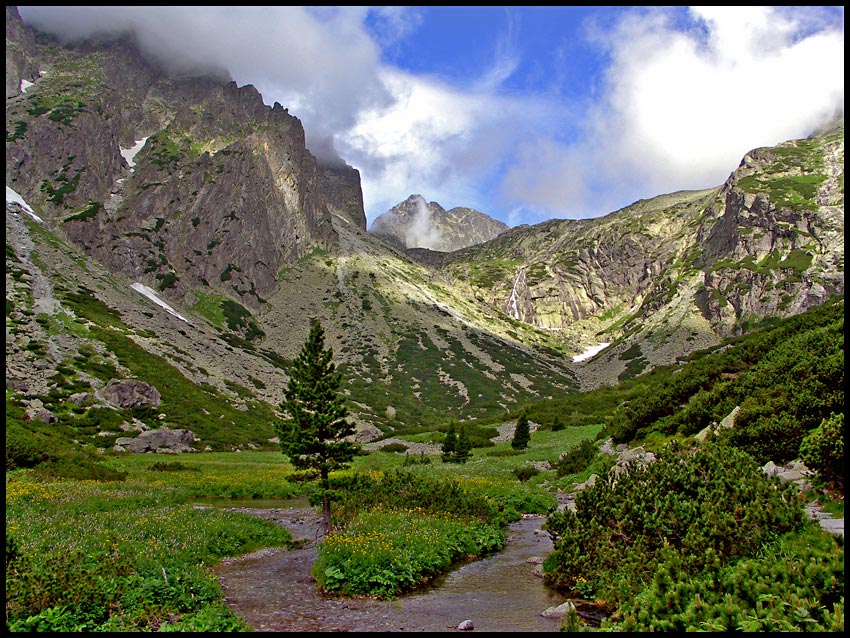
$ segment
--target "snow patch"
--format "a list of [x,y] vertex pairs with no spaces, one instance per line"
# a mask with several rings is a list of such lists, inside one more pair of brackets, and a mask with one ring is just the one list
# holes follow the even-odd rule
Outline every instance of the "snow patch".
[[610,345],[610,342],[605,342],[592,346],[587,347],[584,352],[580,355],[573,357],[573,362],[581,362],[591,358],[603,350]]
[[34,86],[34,83],[25,79],[21,79],[20,84],[20,89],[21,93],[26,93],[26,92],[30,87]]
[[130,287],[148,298],[171,314],[184,322],[189,323],[187,319],[178,313],[170,306],[159,298],[154,290],[141,283],[137,282],[130,285]]
[[43,220],[38,216],[22,197],[22,196],[13,189],[7,185],[6,188],[6,203],[16,203],[20,205],[24,211],[32,217],[36,221],[43,224]]
[[119,149],[122,156],[127,162],[132,172],[135,165],[134,159],[137,154],[144,146],[149,136],[136,141],[133,146],[127,149],[119,146]]

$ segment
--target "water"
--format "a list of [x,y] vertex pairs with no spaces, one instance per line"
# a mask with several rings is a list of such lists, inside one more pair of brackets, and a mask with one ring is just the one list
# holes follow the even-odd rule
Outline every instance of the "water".
[[[388,601],[320,595],[309,573],[315,554],[315,544],[296,550],[266,549],[241,557],[225,560],[216,570],[226,594],[226,603],[257,631],[299,631],[322,632],[353,631],[421,631],[436,632],[455,631],[463,620],[473,621],[475,631],[510,632],[541,632],[558,631],[562,620],[540,616],[543,611],[564,602],[565,598],[544,586],[542,578],[534,573],[540,561],[552,551],[551,538],[540,529],[546,518],[537,516],[520,520],[509,526],[504,550],[498,554],[467,563],[452,571],[427,590]],[[273,509],[252,512],[288,525],[296,537],[306,537],[319,521],[315,510]],[[288,517],[299,525],[289,525]]]

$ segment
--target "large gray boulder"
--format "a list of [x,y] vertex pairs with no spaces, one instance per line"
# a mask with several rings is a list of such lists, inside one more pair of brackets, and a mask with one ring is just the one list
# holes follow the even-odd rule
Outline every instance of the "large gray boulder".
[[150,430],[143,432],[137,437],[121,437],[116,440],[113,450],[117,452],[146,453],[151,452],[164,454],[173,453],[193,452],[197,451],[189,445],[196,440],[191,430],[181,429],[171,429],[163,427],[159,429]]
[[100,396],[106,401],[121,408],[135,408],[145,406],[156,407],[160,404],[161,398],[160,394],[156,388],[142,381],[130,379],[119,380],[113,379],[108,382],[106,386],[99,391]]

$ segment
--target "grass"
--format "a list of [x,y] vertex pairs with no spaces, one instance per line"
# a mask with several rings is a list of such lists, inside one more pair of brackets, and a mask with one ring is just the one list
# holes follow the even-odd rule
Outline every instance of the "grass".
[[[260,519],[221,510],[193,506],[200,499],[288,499],[308,496],[314,485],[298,480],[293,467],[279,451],[189,453],[165,463],[161,455],[101,455],[101,463],[127,476],[122,482],[54,480],[32,470],[7,471],[6,497],[7,561],[12,550],[11,568],[7,562],[7,618],[14,630],[65,631],[183,630],[228,631],[249,629],[224,606],[222,593],[209,569],[222,558],[269,546],[287,545],[292,540],[285,530]],[[368,562],[357,562],[358,576],[343,580],[333,568],[317,578],[329,590],[392,597],[443,572],[459,559],[498,550],[504,539],[500,524],[416,510],[413,503],[410,510],[365,508],[329,545],[325,560],[337,566],[346,550],[370,548]],[[502,504],[493,511],[545,513],[556,505],[555,497],[542,488],[542,480],[554,478],[554,471],[542,472],[527,483],[517,480],[514,470],[535,460],[545,460],[597,433],[598,426],[532,433],[530,448],[521,454],[505,457],[488,455],[491,448],[474,450],[471,461],[463,465],[441,463],[437,454],[429,464],[403,468],[413,476],[442,485],[453,484],[482,503]],[[404,466],[403,454],[374,453],[356,457],[351,468],[331,476],[381,478]],[[377,571],[387,582],[376,586],[369,574]],[[511,443],[503,441],[491,449],[508,449]]]
[[287,546],[293,543],[289,531],[270,522],[211,508],[199,509],[182,499],[180,493],[145,482],[118,484],[83,481],[35,482],[19,472],[6,485],[7,558],[6,585],[7,631],[109,631],[170,630],[233,631],[247,627],[224,606],[219,583],[205,565],[264,546]]

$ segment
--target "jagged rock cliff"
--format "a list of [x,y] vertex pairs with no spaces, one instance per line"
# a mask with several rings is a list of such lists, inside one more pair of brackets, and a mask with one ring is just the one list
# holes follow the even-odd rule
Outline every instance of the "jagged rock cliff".
[[473,209],[462,207],[457,207],[447,211],[436,202],[428,202],[420,195],[412,195],[407,199],[376,218],[370,228],[370,232],[381,237],[403,249],[425,248],[435,251],[450,252],[491,240],[508,229],[507,225]]
[[6,6],[6,99],[21,94],[38,76],[38,69],[33,59],[35,55],[35,43],[33,34],[23,24],[16,6]]
[[63,46],[42,35],[36,42],[17,14],[7,10],[7,56],[10,42],[35,53],[13,69],[11,80],[7,63],[7,86],[34,64],[39,70],[33,85],[7,102],[6,183],[43,211],[49,220],[60,222],[66,235],[103,263],[178,299],[196,288],[209,285],[255,309],[274,290],[277,272],[316,246],[330,246],[336,241],[330,215],[339,214],[365,229],[359,173],[342,161],[320,165],[306,147],[302,123],[279,104],[268,108],[254,87],[237,85],[220,77],[170,77],[140,53],[131,37]]
[[834,294],[843,293],[844,225],[844,147],[842,118],[833,130],[809,139],[792,141],[770,148],[760,148],[749,152],[718,193],[717,200],[708,213],[718,221],[702,225],[696,239],[703,251],[694,262],[704,273],[704,287],[697,291],[696,298],[702,312],[722,334],[740,332],[743,322],[767,316],[790,316],[820,304]]

